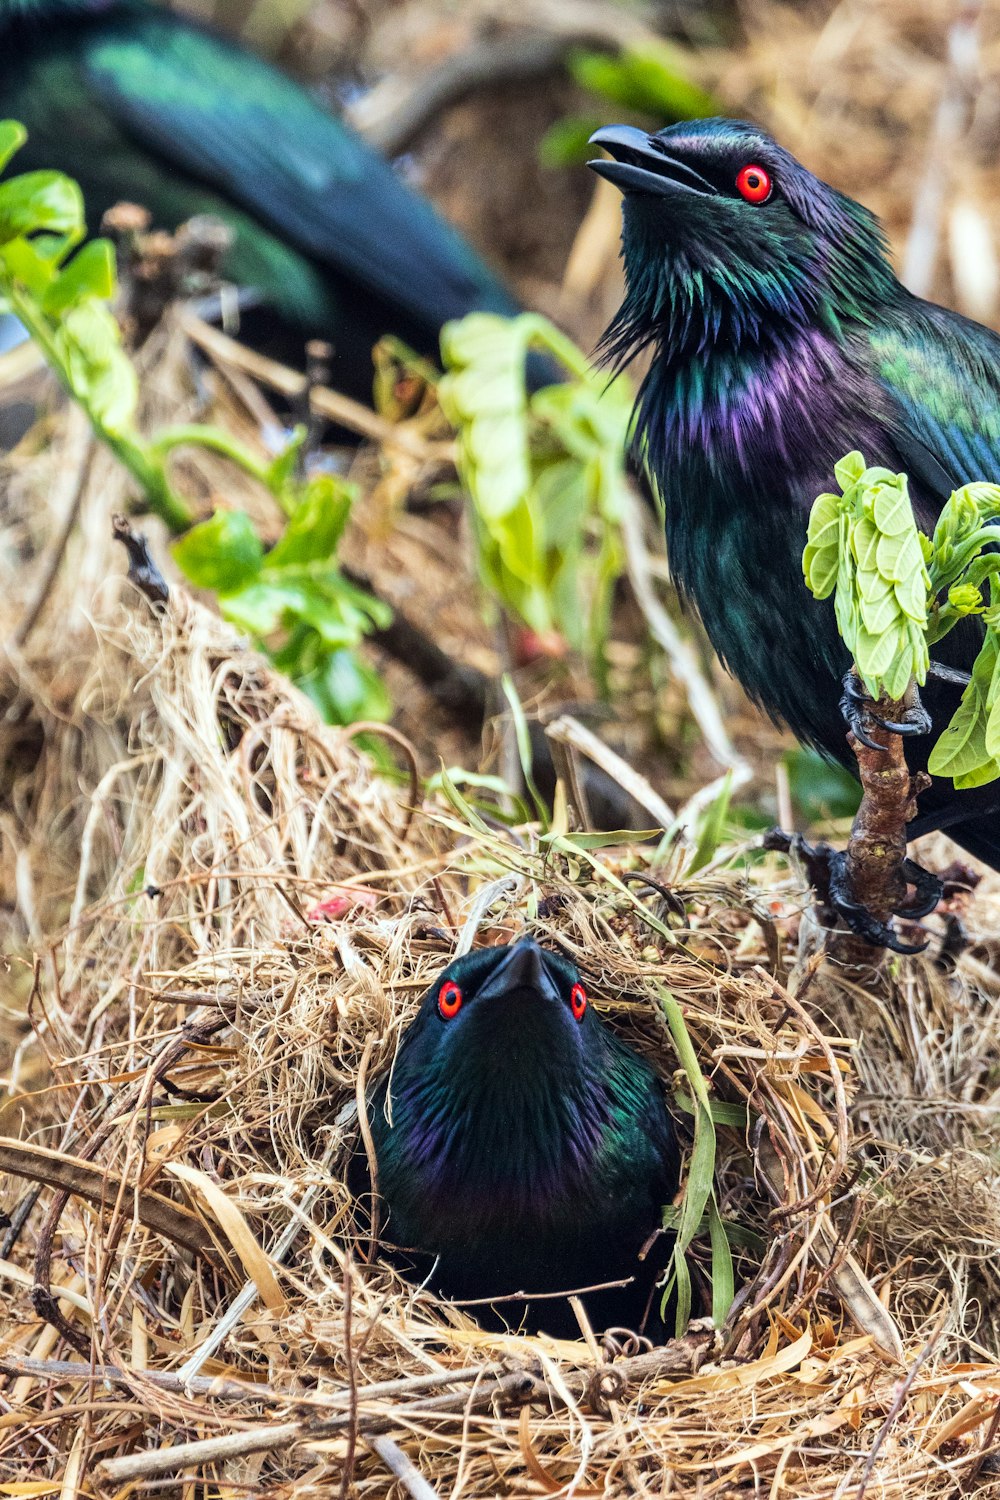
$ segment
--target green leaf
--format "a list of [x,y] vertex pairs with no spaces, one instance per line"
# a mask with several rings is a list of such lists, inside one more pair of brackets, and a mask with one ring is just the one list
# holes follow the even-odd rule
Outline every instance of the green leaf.
[[528,723],[513,680],[506,672],[501,679],[502,689],[511,713],[524,783],[535,809],[536,816],[544,832],[548,831],[549,824],[548,809],[536,786],[533,777],[533,757]]
[[116,266],[113,246],[108,240],[98,239],[89,242],[80,249],[47,288],[42,303],[45,313],[52,318],[90,298],[108,301],[114,297],[116,290]]
[[219,510],[208,520],[193,527],[174,544],[172,551],[175,560],[187,578],[198,587],[215,590],[221,594],[236,594],[258,577],[263,559],[263,547],[248,515],[240,510]]
[[85,405],[91,417],[111,434],[122,433],[131,426],[138,398],[138,381],[134,368],[122,349],[118,325],[109,310],[97,301],[87,300],[64,311],[53,336],[53,346],[60,355],[73,392]]
[[[690,1280],[684,1256],[698,1230],[703,1214],[713,1197],[716,1138],[708,1090],[680,1006],[669,991],[658,985],[658,991],[680,1064],[686,1075],[696,1106],[694,1139],[680,1219],[676,1232],[672,1268],[677,1287],[676,1333],[678,1337],[683,1335],[690,1317]],[[721,1291],[730,1295],[725,1307],[713,1297],[713,1320],[723,1321],[732,1299],[730,1289],[724,1285]]]
[[73,240],[80,240],[85,232],[84,205],[81,191],[76,182],[61,173],[53,171],[33,171],[0,183],[0,245],[21,235],[34,234],[44,230],[56,232]]
[[971,678],[963,693],[959,706],[947,727],[939,737],[930,754],[928,768],[932,775],[951,776],[956,788],[966,788],[984,784],[1000,775],[1000,766],[987,748],[986,739],[990,694],[996,677],[1000,650],[997,634],[989,628],[973,668]]
[[732,792],[732,770],[726,773],[720,789],[713,801],[701,816],[695,847],[692,857],[685,869],[685,878],[692,876],[710,862],[714,857],[722,838]]
[[20,122],[12,120],[1,120],[0,125],[0,171],[4,170],[12,158],[23,145],[27,139],[27,132],[24,126]]
[[569,54],[568,67],[577,83],[613,103],[625,106],[630,110],[648,113],[667,122],[688,118],[706,117],[719,113],[718,102],[689,79],[687,60],[681,51],[667,44],[645,43],[641,48],[625,49],[615,57],[605,52],[579,51]]
[[874,522],[879,532],[888,537],[899,537],[909,534],[914,528],[906,475],[895,476],[895,483],[880,484],[876,487],[874,495]]
[[856,483],[861,479],[866,470],[864,458],[859,451],[854,450],[839,461],[835,466],[834,471],[837,482],[844,494]]
[[308,437],[308,428],[304,423],[298,423],[292,432],[288,441],[282,450],[273,460],[267,470],[267,485],[276,496],[284,496],[287,491],[294,486],[299,459]]
[[291,565],[327,560],[334,556],[343,534],[354,498],[354,490],[341,480],[329,475],[319,475],[309,479],[302,496],[293,509],[283,535],[267,555],[264,564],[265,572],[270,573]]
[[544,169],[583,165],[593,154],[589,139],[604,121],[596,115],[573,115],[556,121],[546,131],[537,148],[538,161]]

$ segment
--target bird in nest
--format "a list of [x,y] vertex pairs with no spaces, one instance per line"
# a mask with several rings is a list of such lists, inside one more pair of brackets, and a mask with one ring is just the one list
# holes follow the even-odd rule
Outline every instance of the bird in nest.
[[[565,1294],[614,1282],[624,1284],[582,1294],[593,1328],[662,1331],[655,1282],[670,1240],[656,1234],[678,1185],[679,1149],[661,1083],[649,1063],[619,1039],[594,1010],[574,965],[525,936],[513,944],[476,950],[451,963],[430,986],[390,1068],[376,1083],[367,1100],[384,1241],[416,1256],[417,1275],[442,1297],[485,1304],[472,1309],[481,1321],[541,1328],[555,1336],[579,1336],[579,1327]],[[660,1253],[640,1258],[652,1238]]]

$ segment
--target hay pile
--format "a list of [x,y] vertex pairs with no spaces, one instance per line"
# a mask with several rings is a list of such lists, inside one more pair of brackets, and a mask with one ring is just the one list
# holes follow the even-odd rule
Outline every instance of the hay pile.
[[[949,974],[920,959],[881,980],[796,960],[802,892],[779,864],[724,868],[722,859],[686,882],[682,849],[644,884],[651,846],[596,852],[478,825],[442,799],[417,805],[411,787],[378,781],[346,733],[321,726],[310,704],[179,586],[158,612],[127,582],[109,522],[126,498],[123,478],[70,413],[59,411],[2,473],[2,865],[8,985],[0,1025],[8,1092],[0,1125],[3,1184],[0,1475],[4,1493],[268,1494],[463,1495],[935,1496],[1000,1492],[994,1457],[1000,1397],[1000,1178],[994,1142],[1000,986],[990,965],[998,904],[981,886],[968,918],[979,945]],[[602,1012],[651,1058],[674,1093],[681,1130],[691,1136],[684,1079],[662,1013],[659,985],[675,995],[715,1100],[747,1108],[749,1124],[718,1126],[716,1189],[737,1257],[737,1304],[719,1333],[704,1320],[662,1350],[598,1343],[584,1325],[578,1343],[481,1332],[471,1310],[437,1304],[381,1262],[344,1182],[366,1080],[386,1066],[425,986],[462,943],[502,940],[527,926],[571,952]],[[147,355],[146,402],[183,408],[183,341],[167,328]],[[72,506],[80,516],[61,567],[40,598],[52,539]],[[707,1235],[695,1245],[695,1281],[705,1290]]]

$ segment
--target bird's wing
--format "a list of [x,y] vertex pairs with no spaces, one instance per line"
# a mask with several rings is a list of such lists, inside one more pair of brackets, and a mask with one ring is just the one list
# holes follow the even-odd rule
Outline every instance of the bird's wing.
[[947,498],[953,488],[977,480],[1000,481],[1000,339],[989,330],[946,310],[917,303],[919,311],[907,325],[880,330],[870,338],[877,363],[877,376],[889,401],[889,417],[895,443],[908,466],[908,472],[939,502]]
[[410,311],[418,323],[438,325],[477,307],[512,313],[517,306],[461,237],[372,150],[319,106],[307,92],[249,52],[220,37],[162,13],[140,12],[106,22],[90,32],[84,62],[88,85],[124,128],[164,161],[212,186],[272,227],[309,256]]

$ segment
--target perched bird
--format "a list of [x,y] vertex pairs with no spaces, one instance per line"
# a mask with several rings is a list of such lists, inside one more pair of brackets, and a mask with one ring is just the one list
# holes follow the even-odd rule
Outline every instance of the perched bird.
[[223,270],[232,283],[258,291],[272,319],[265,341],[285,333],[275,351],[287,355],[313,336],[331,341],[336,351],[331,378],[340,389],[371,395],[371,348],[382,334],[396,333],[424,354],[436,354],[439,329],[448,320],[478,309],[513,315],[518,305],[465,241],[362,140],[324,110],[308,92],[238,44],[143,0],[0,0],[0,116],[22,120],[30,134],[13,170],[58,168],[80,182],[92,231],[110,206],[126,198],[150,209],[155,227],[170,230],[197,214],[217,215],[236,235]]
[[[634,451],[663,497],[670,568],[681,592],[695,604],[716,651],[754,699],[802,739],[855,770],[838,701],[850,662],[830,603],[814,601],[802,582],[801,559],[809,511],[816,494],[834,487],[834,463],[855,448],[871,463],[907,473],[918,524],[928,533],[952,489],[972,480],[1000,480],[1000,338],[979,324],[911,295],[892,273],[883,232],[871,212],[818,179],[764,132],[745,122],[711,119],[678,124],[653,135],[625,125],[602,128],[591,139],[611,155],[590,165],[623,191],[623,255],[627,294],[605,337],[605,350],[619,364],[646,347],[653,356],[637,400]],[[911,835],[942,827],[971,853],[1000,869],[1000,783],[961,792],[939,779],[921,798]],[[911,737],[910,768],[924,766],[934,737],[950,720],[982,640],[979,624],[969,619],[939,644],[924,698],[931,719],[916,712],[902,728]],[[933,908],[939,888],[911,865],[924,899],[905,908],[913,916]],[[866,707],[847,704],[850,726],[865,733]],[[898,947],[890,927],[873,937]]]
[[[511,945],[476,950],[448,966],[427,992],[387,1074],[377,1083],[367,1103],[377,1165],[377,1191],[383,1206],[383,1235],[392,1244],[436,1258],[429,1285],[451,1299],[504,1298],[516,1293],[553,1294],[631,1277],[630,1286],[584,1296],[593,1327],[640,1327],[652,1303],[650,1326],[658,1327],[653,1281],[663,1256],[640,1263],[639,1252],[657,1228],[678,1184],[678,1149],[660,1084],[649,1064],[619,1040],[594,1012],[573,965],[526,937]],[[580,1329],[564,1298],[499,1306],[509,1322],[540,1326],[555,1336],[577,1336]]]

